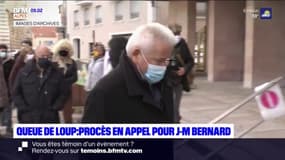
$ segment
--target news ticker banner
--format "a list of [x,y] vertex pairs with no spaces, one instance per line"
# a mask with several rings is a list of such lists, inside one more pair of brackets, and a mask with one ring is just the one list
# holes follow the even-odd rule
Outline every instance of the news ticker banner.
[[99,139],[165,139],[181,139],[204,138],[234,138],[234,124],[15,124],[13,130],[13,138],[20,139],[84,139],[88,139],[92,138]]
[[44,1],[46,2],[40,1],[26,1],[28,2],[24,5],[17,5],[17,7],[15,7],[11,8],[11,10],[13,21],[13,26],[16,27],[60,27],[62,26],[61,21],[61,17],[60,13],[62,9],[60,6],[63,2],[51,1]]
[[[88,160],[93,159],[108,160],[112,159],[119,160],[178,160],[187,160],[191,159],[200,160],[205,159],[209,160],[216,159],[230,160],[234,159],[245,160],[265,159],[280,160],[284,160],[285,139],[247,139],[189,139],[185,140],[151,139],[0,139],[0,160],[32,160],[36,159],[57,160]],[[210,155],[212,155],[212,157],[205,158]]]
[[32,160],[36,159],[55,160],[88,160],[93,159],[108,160],[112,159],[121,160],[131,159],[144,160],[158,159],[169,160],[173,160],[173,140],[169,140],[163,139],[159,140],[151,139],[146,140],[140,139],[0,139],[0,160]]

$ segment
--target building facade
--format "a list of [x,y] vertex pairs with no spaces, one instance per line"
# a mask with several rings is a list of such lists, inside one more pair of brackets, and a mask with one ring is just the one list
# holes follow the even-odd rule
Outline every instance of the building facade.
[[[266,82],[279,76],[285,76],[284,50],[285,42],[284,36],[285,21],[284,14],[285,2],[281,1],[254,1],[250,0],[238,1],[216,1],[198,0],[196,1],[95,1],[68,1],[67,8],[67,30],[68,36],[75,46],[77,55],[76,58],[87,59],[93,42],[102,42],[106,45],[109,39],[116,34],[123,35],[131,34],[136,27],[142,24],[155,21],[167,25],[173,23],[178,23],[182,25],[182,35],[186,40],[192,53],[195,58],[196,66],[202,63],[202,67],[209,81],[242,81],[245,87],[251,88]],[[260,13],[264,8],[268,8],[272,10],[272,18],[265,20],[260,18]],[[281,81],[282,86],[285,86],[285,81]],[[201,16],[201,9],[203,11]]]
[[25,7],[27,6],[27,2],[25,1],[9,1],[5,0],[7,1],[0,1],[0,43],[3,43],[8,45],[10,49],[20,49],[21,45],[20,42],[25,38],[31,38],[31,28],[27,27],[14,27],[13,24],[13,8],[18,7]]
[[[202,23],[205,23],[205,40],[203,58],[204,56],[206,66],[205,71],[209,81],[242,81],[245,88],[252,88],[280,76],[285,76],[285,56],[284,52],[285,48],[285,17],[285,2],[281,1],[260,1],[256,0],[232,1],[214,1],[199,0],[195,1],[175,1],[161,2],[164,7],[164,14],[160,12],[158,15],[168,15],[161,23],[172,23],[174,22],[182,24],[183,28],[182,35],[187,40],[191,50],[195,52],[200,39],[194,33],[199,31],[201,27],[199,20],[204,19]],[[206,3],[206,17],[199,17],[199,5],[196,3]],[[267,10],[267,16],[271,18],[263,19],[261,18],[263,10]],[[280,82],[281,86],[285,86],[285,80]]]
[[5,44],[9,46],[10,46],[10,39],[9,28],[8,24],[9,24],[8,18],[8,14],[6,13],[6,9],[4,1],[0,1],[0,42],[1,44]]
[[141,25],[146,23],[152,21],[151,6],[151,1],[67,1],[67,36],[73,44],[75,48],[75,58],[88,59],[92,46],[94,42],[101,42],[106,45],[112,36],[128,36],[132,33],[134,29]]
[[32,36],[33,44],[34,46],[45,45],[51,48],[53,47],[53,46],[58,40],[59,39],[57,31],[55,27],[33,27],[32,30]]

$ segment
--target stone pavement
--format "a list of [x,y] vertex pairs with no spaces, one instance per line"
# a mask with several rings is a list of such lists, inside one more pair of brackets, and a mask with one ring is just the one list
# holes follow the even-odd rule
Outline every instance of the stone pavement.
[[[196,86],[197,84],[197,89],[193,89],[190,93],[185,93],[182,99],[180,111],[181,111],[182,118],[181,123],[207,123],[225,111],[229,108],[235,105],[248,96],[253,93],[253,89],[246,89],[242,87],[242,82],[208,82],[205,77],[198,77],[195,81]],[[243,131],[249,128],[255,124],[262,119],[257,106],[255,99],[254,99],[248,103],[238,110],[234,112],[222,121],[219,123],[233,123],[235,126],[235,136],[239,135]],[[272,120],[263,123],[257,127],[248,134],[243,137],[246,138],[285,138],[285,116]],[[83,112],[83,107],[74,107],[75,113],[73,116],[73,123],[79,123]],[[13,122],[17,123],[16,115],[16,111],[14,109],[13,114]],[[3,132],[1,128],[0,126],[0,132]],[[283,95],[284,94],[285,89],[283,89]]]
[[[253,93],[253,89],[246,89],[242,87],[242,82],[208,82],[205,77],[200,77],[195,80],[195,84],[197,85],[197,89],[192,90],[190,93],[184,93],[181,104],[181,112],[182,118],[181,123],[207,123],[228,109],[232,107],[237,104],[248,96]],[[243,131],[248,129],[253,126],[261,120],[262,120],[255,98],[238,110],[234,112],[219,123],[233,123],[235,127],[235,136],[237,136]],[[264,122],[243,137],[244,138],[285,138],[285,116],[272,120]],[[283,96],[285,90],[283,88]]]

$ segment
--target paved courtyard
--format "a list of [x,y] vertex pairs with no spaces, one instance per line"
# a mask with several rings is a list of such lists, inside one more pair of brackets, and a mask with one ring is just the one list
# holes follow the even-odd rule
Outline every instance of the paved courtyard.
[[[242,82],[217,82],[211,83],[207,81],[205,77],[198,77],[195,82],[198,88],[193,90],[189,93],[184,93],[181,106],[182,123],[207,123],[228,109],[232,107],[253,93],[253,89],[246,89],[242,87]],[[248,129],[253,126],[261,120],[262,120],[255,98],[238,110],[234,112],[219,123],[233,123],[235,127],[235,135],[237,136],[243,131]],[[285,116],[272,120],[266,121],[261,124],[243,137],[244,138],[285,138]],[[285,90],[283,88],[283,96]]]
[[[209,123],[213,119],[228,109],[237,104],[248,96],[253,93],[253,89],[246,89],[242,87],[242,82],[216,82],[212,83],[207,81],[205,77],[198,77],[195,81],[196,86],[197,84],[197,89],[193,89],[190,93],[185,93],[182,99],[181,108],[180,107],[182,118],[181,123]],[[235,127],[235,136],[237,136],[243,131],[248,129],[253,126],[257,123],[262,119],[258,108],[255,99],[254,99],[248,103],[238,110],[234,112],[219,123],[233,123]],[[285,138],[285,116],[272,120],[263,122],[263,123],[244,136],[242,138]],[[83,107],[74,107],[76,113],[72,116],[75,123],[79,123],[82,116]],[[16,109],[13,112],[13,122],[17,124],[16,113]],[[0,130],[3,134],[3,128],[2,130],[0,126]],[[283,88],[283,95],[285,91]]]

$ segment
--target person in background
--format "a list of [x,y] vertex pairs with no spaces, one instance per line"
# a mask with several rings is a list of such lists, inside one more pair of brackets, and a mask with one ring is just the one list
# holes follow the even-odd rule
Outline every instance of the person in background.
[[24,38],[21,42],[22,47],[32,47],[32,39],[28,38]]
[[108,73],[118,65],[119,61],[121,55],[125,53],[125,47],[127,43],[128,40],[124,37],[113,37],[108,43],[109,49],[108,54],[105,55],[104,60],[104,75],[108,74]]
[[88,66],[88,68],[87,79],[85,85],[85,90],[88,92],[90,92],[94,87],[99,80],[103,77],[104,73],[104,62],[105,48],[103,44],[101,43],[96,43],[95,45],[93,54],[91,56],[91,60]]
[[30,39],[26,38],[21,43],[22,47],[19,52],[15,55],[14,60],[15,58],[15,63],[11,71],[11,74],[9,76],[9,85],[12,90],[15,80],[15,79],[20,69],[24,67],[27,62],[28,61],[32,59],[34,55],[34,50],[32,48],[32,41]]
[[71,58],[73,54],[73,48],[70,42],[66,39],[61,39],[63,40],[58,41],[53,48],[54,58],[55,62],[57,62],[60,69],[61,68],[63,71],[65,79],[65,83],[69,86],[68,89],[68,93],[69,93],[67,101],[66,100],[63,110],[64,123],[72,123],[72,115],[73,111],[72,106],[72,84],[76,82],[78,78],[77,71],[77,65],[75,61]]
[[174,101],[175,113],[174,111],[175,116],[175,120],[178,124],[181,118],[179,111],[179,108],[182,96],[183,90],[187,91],[188,93],[190,90],[190,85],[187,78],[188,75],[191,71],[194,65],[194,60],[191,53],[185,40],[180,36],[182,29],[181,25],[175,24],[169,26],[170,30],[171,29],[175,36],[176,40],[176,44],[172,54],[171,60],[172,60],[170,64],[168,69],[170,70],[168,75],[169,75],[168,79],[171,84],[174,88]]
[[102,78],[88,96],[82,121],[84,123],[173,123],[173,94],[172,87],[166,85],[164,77],[170,56],[176,41],[174,35],[167,27],[157,23],[148,23],[150,24],[143,25],[136,29],[128,41],[126,48],[126,54],[123,54],[120,59],[119,64],[114,70]]
[[[21,49],[24,48],[32,48],[33,47],[32,44],[32,39],[30,38],[24,38],[21,42]],[[20,52],[17,52],[14,57],[15,61],[20,54],[21,56]],[[32,53],[34,53],[34,50],[32,50]]]
[[45,46],[38,46],[35,52],[35,56],[32,60],[28,61],[26,65],[20,70],[17,76],[15,84],[12,93],[13,101],[18,109],[18,118],[19,123],[59,123],[59,115],[58,111],[62,109],[67,99],[68,95],[67,91],[68,91],[64,76],[62,72],[58,67],[56,63],[52,63],[52,54],[50,50]]
[[[6,130],[7,135],[12,135],[12,111],[11,100],[11,96],[8,83],[8,79],[11,72],[12,68],[14,64],[14,59],[12,59],[12,57],[8,55],[8,49],[7,45],[3,44],[0,44],[0,66],[1,64],[0,75],[1,83],[0,92],[5,92],[0,95],[5,95],[4,98],[1,98],[0,96],[0,103],[2,103],[1,108],[3,108],[3,110],[1,120],[2,125],[7,127]],[[6,102],[7,100],[8,97],[8,103]],[[5,81],[2,80],[4,79]],[[7,93],[7,98],[6,96]]]

